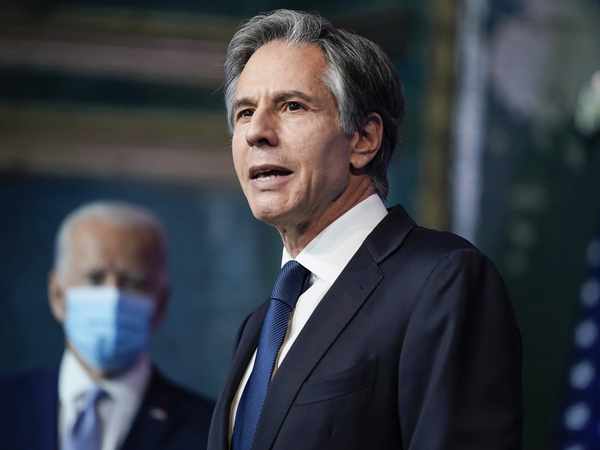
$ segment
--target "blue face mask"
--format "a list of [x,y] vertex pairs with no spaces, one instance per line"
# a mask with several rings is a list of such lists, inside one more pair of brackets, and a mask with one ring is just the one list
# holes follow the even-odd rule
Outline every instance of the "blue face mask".
[[92,368],[105,372],[119,371],[131,364],[148,345],[151,333],[150,323],[154,308],[154,302],[149,298],[142,295],[129,293],[110,286],[70,287],[66,292],[66,318],[64,326],[66,337],[82,359]]

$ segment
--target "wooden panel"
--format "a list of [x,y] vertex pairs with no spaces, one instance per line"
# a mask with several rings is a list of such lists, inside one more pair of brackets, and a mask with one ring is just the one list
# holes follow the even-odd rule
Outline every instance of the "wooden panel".
[[17,172],[127,178],[131,177],[199,183],[209,183],[238,188],[230,153],[230,146],[223,113],[158,113],[123,111],[100,112],[67,110],[49,110],[0,107],[0,170],[6,172]]

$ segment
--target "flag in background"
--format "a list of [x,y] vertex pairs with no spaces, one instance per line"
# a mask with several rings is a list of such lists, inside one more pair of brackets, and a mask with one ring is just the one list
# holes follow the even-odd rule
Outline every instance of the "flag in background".
[[573,337],[573,359],[568,374],[568,384],[565,407],[561,420],[561,427],[559,441],[559,450],[595,450],[600,449],[600,227],[586,249],[587,276],[581,286],[579,293],[579,301],[581,308],[581,315],[574,328]]

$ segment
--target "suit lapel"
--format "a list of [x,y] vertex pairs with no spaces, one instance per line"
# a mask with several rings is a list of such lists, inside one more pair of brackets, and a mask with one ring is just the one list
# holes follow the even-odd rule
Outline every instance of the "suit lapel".
[[258,423],[252,449],[261,450],[271,448],[286,416],[303,383],[338,336],[342,332],[382,279],[383,275],[377,265],[401,245],[406,236],[416,225],[401,206],[395,206],[368,237],[314,311],[272,380],[263,407],[264,413]]
[[169,387],[168,384],[154,368],[151,380],[139,410],[135,418],[129,433],[121,449],[124,450],[149,450],[162,448],[164,439],[180,420],[178,413],[177,404],[173,404],[172,397],[168,391]]
[[[223,385],[217,404],[217,408],[213,415],[213,419],[219,422],[211,424],[211,436],[209,437],[210,447],[221,450],[229,449],[229,432],[230,412],[231,404],[244,373],[253,354],[257,347],[261,328],[270,302],[267,300],[250,316],[243,330],[239,341],[239,345],[235,352],[230,369]],[[216,443],[211,442],[214,438],[218,439]],[[214,434],[213,427],[216,427]]]
[[400,204],[390,209],[388,215],[384,218],[367,238],[363,245],[368,249],[376,263],[380,263],[400,246],[410,231],[417,225]]

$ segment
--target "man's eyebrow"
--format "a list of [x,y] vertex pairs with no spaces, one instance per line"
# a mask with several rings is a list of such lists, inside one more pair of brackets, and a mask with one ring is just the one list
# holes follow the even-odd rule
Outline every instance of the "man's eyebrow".
[[252,99],[248,97],[244,97],[235,101],[233,108],[234,111],[238,110],[238,109],[250,106],[255,106],[256,102]]
[[313,101],[313,98],[300,91],[294,90],[286,91],[276,95],[274,99],[276,103],[283,102],[295,98],[299,98],[308,102]]
[[[314,98],[300,91],[296,90],[291,90],[276,94],[272,100],[276,103],[281,103],[287,101],[291,99],[301,99],[307,102],[311,102],[314,101]],[[237,111],[239,109],[247,107],[255,107],[257,103],[255,99],[250,97],[244,97],[235,101],[233,107],[233,111]]]

